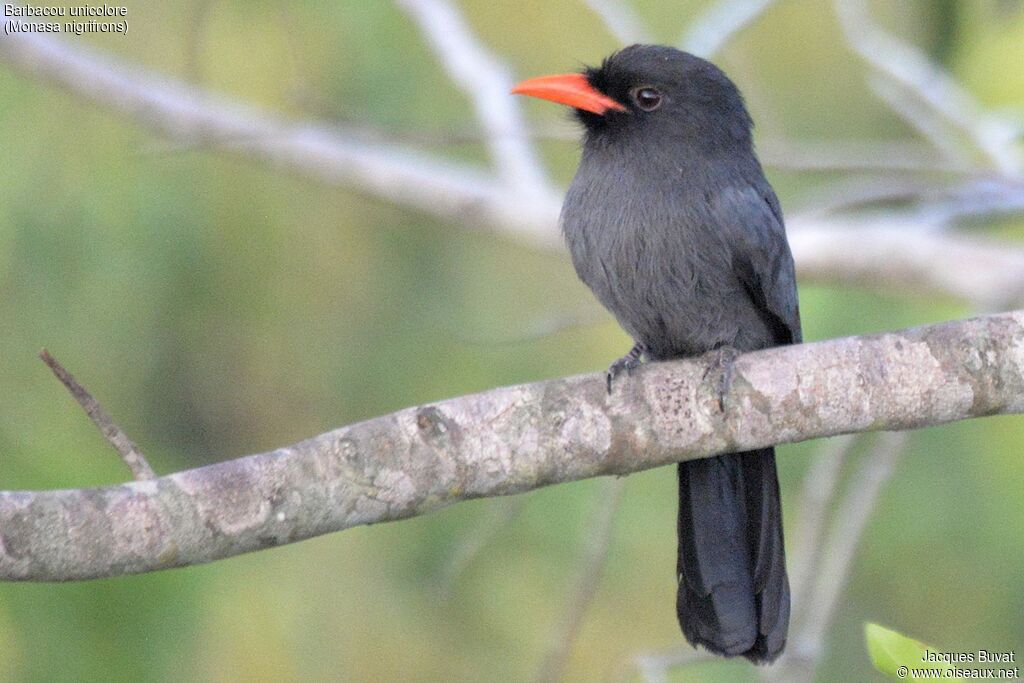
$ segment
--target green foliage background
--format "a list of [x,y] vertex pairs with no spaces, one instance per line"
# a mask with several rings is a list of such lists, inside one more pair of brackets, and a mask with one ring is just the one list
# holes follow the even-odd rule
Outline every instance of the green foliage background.
[[[545,254],[210,150],[171,148],[131,123],[0,67],[0,489],[100,486],[126,478],[118,460],[34,354],[46,345],[98,395],[162,473],[260,451],[393,409],[500,385],[601,369],[629,343],[610,319],[521,344],[479,343],[513,336],[536,320],[595,307],[564,256]],[[436,581],[461,539],[494,502],[477,501],[403,523],[354,530],[210,565],[149,575],[65,585],[0,585],[0,681],[220,680],[483,681],[525,679],[533,675],[560,610],[597,489],[585,481],[531,493],[523,514],[493,541],[446,596]],[[1020,419],[994,417],[916,433],[866,532],[828,646],[821,681],[872,680],[859,625],[870,618],[952,649],[1018,649],[1024,645],[1024,462]],[[386,1],[198,2],[129,4],[129,35],[70,39],[289,115],[327,117],[384,128],[393,135],[466,133],[475,127],[468,101],[449,82],[407,18]],[[868,93],[860,62],[845,48],[827,2],[784,0],[730,46],[720,61],[746,92],[762,135],[814,140],[901,139],[912,133]],[[667,468],[629,478],[604,582],[569,663],[569,680],[599,681],[635,652],[681,643],[674,619],[675,475]],[[1024,107],[1024,18],[1018,2],[918,0],[874,5],[883,23],[940,59],[988,106]],[[522,77],[574,68],[609,53],[617,44],[579,0],[521,3],[461,0],[474,28]],[[800,291],[808,340],[936,321],[969,313],[955,301],[806,286]],[[706,2],[636,0],[660,41],[672,42]],[[782,447],[780,462],[789,525],[795,524],[799,481],[818,444]],[[772,180],[791,213],[836,177],[773,172]],[[672,680],[754,680],[744,663],[715,663],[686,670]],[[577,159],[576,145],[551,141],[543,149],[558,182],[568,183]],[[1018,241],[1024,224],[1014,221],[970,228]],[[462,159],[486,159],[478,144],[448,144],[435,150]],[[555,107],[526,103],[533,122],[557,121]]]

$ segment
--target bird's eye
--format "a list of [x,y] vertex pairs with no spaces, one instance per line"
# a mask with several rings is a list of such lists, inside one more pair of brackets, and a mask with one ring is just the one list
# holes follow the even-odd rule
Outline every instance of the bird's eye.
[[660,91],[651,87],[642,87],[632,91],[632,97],[637,106],[644,111],[653,111],[660,107],[663,98]]

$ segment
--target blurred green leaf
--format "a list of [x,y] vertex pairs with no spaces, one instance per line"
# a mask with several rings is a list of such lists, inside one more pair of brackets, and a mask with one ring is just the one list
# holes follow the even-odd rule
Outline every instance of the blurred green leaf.
[[925,665],[930,669],[953,669],[952,665],[946,662],[924,662],[925,651],[936,649],[900,633],[867,621],[864,628],[866,644],[873,664],[880,671],[897,680],[918,680],[918,677],[912,675],[911,667]]

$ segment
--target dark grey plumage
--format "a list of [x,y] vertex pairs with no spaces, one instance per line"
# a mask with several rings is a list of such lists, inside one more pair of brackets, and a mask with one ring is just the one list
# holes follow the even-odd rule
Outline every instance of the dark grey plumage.
[[[794,269],[779,204],[753,151],[750,119],[736,86],[712,63],[671,48],[635,45],[620,51],[586,73],[590,85],[628,107],[600,115],[576,110],[586,129],[581,162],[561,212],[564,233],[577,273],[652,360],[691,356],[726,346],[745,351],[802,341]],[[773,449],[681,463],[679,469],[679,544],[677,610],[682,629],[689,641],[725,655],[743,655],[756,662],[772,661],[784,648],[789,616],[789,589],[785,569],[780,501]],[[654,88],[661,94],[660,106],[653,111],[642,110],[636,94],[641,88]]]

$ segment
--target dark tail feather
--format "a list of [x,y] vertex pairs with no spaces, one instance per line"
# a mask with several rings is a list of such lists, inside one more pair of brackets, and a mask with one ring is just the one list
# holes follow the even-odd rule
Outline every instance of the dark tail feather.
[[723,656],[743,656],[756,663],[772,662],[784,649],[789,620],[790,600],[785,564],[780,497],[773,448],[682,462],[679,466],[678,575],[677,615],[686,640]]

